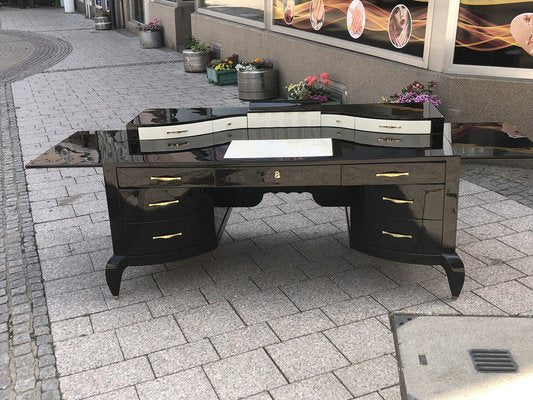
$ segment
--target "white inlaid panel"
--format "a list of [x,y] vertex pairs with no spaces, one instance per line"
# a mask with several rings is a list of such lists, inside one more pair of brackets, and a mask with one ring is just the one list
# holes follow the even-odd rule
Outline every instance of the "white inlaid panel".
[[187,137],[206,134],[213,132],[213,121],[203,121],[187,124],[166,126],[144,127],[138,127],[139,140],[148,140],[176,138]]
[[273,140],[235,140],[231,142],[224,156],[225,159],[244,158],[274,158],[305,157],[328,157],[333,155],[332,140],[328,138],[326,139],[295,139]]
[[427,120],[420,121],[398,120],[388,120],[357,117],[355,119],[355,128],[356,130],[372,132],[389,133],[418,134],[431,133],[431,121]]
[[296,127],[321,127],[321,115],[320,111],[298,111],[296,112],[264,112],[250,113],[247,115],[248,121],[248,128],[270,128],[281,127],[285,128]]
[[217,132],[236,129],[247,129],[247,116],[239,116],[235,117],[224,118],[213,120],[213,132]]
[[335,127],[351,129],[355,129],[355,117],[351,116],[331,114],[321,114],[321,127]]

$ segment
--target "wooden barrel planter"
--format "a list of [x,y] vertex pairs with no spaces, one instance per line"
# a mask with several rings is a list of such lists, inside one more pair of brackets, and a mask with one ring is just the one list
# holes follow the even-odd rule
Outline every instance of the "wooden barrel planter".
[[238,90],[238,97],[242,100],[263,100],[276,98],[278,94],[278,79],[277,70],[273,69],[266,69],[262,70],[242,71],[237,72]]
[[202,52],[198,52],[190,50],[183,50],[183,58],[184,68],[185,72],[206,72],[207,65],[211,58],[211,54],[210,51]]
[[141,48],[158,48],[163,46],[163,34],[162,30],[154,31],[144,31],[140,30],[139,33],[140,44]]
[[112,26],[109,16],[97,16],[99,17],[95,17],[95,29],[98,30],[110,30]]

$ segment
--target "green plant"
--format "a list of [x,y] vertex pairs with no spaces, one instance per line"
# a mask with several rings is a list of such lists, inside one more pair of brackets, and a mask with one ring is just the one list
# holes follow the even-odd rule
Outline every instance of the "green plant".
[[189,49],[195,52],[207,52],[211,50],[210,45],[209,47],[206,43],[202,42],[193,36],[188,36],[185,41],[184,45],[185,49]]
[[247,71],[256,70],[269,69],[273,69],[273,63],[271,60],[263,58],[257,58],[250,62],[239,62],[236,66],[237,71]]
[[142,31],[150,31],[154,32],[156,31],[160,31],[162,27],[161,28],[160,19],[158,18],[153,18],[146,24],[138,24],[137,26],[137,30]]
[[292,99],[299,100],[311,100],[321,102],[325,102],[329,100],[328,95],[327,86],[329,86],[331,82],[328,73],[322,72],[319,77],[315,76],[307,76],[304,81],[299,82],[295,84],[290,84],[286,87],[288,90],[288,94]]
[[217,59],[212,60],[210,63],[210,68],[211,68],[217,71],[226,70],[230,70],[235,69],[236,64],[237,66],[239,56],[236,54],[234,54],[230,56],[223,60]]
[[438,85],[434,82],[429,82],[427,87],[417,81],[415,81],[404,88],[399,92],[392,95],[388,98],[382,98],[382,102],[389,103],[412,103],[431,102],[436,108],[442,103],[438,96],[434,93],[434,89]]

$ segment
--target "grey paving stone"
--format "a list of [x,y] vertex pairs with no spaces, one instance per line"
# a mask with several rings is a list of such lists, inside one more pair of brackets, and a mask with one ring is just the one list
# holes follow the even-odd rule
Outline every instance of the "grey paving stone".
[[144,356],[139,358],[128,360],[114,364],[60,378],[61,391],[64,399],[68,400],[71,399],[76,400],[104,393],[146,381],[154,378],[151,368],[148,361]]
[[[474,195],[468,195],[464,196],[460,196],[458,200],[458,201],[459,208],[466,208],[474,206],[477,206],[486,203],[486,201],[479,198]],[[484,192],[487,193],[489,192]]]
[[118,299],[115,299],[111,293],[107,285],[101,287],[107,305],[109,309],[117,308],[137,303],[151,300],[162,296],[161,292],[155,282],[152,276],[141,277],[122,281],[120,289],[120,295]]
[[494,213],[480,206],[473,207],[465,208],[458,210],[458,218],[470,226],[476,226],[483,225],[500,221],[506,218],[502,216]]
[[295,243],[293,245],[298,251],[311,261],[316,261],[337,256],[341,256],[349,253],[352,251],[332,237],[327,236]]
[[78,337],[92,334],[93,331],[90,320],[88,316],[80,317],[52,323],[51,328],[52,334],[55,342],[59,341]]
[[254,284],[250,278],[244,278],[225,282],[214,285],[201,288],[201,291],[210,304],[211,303],[243,296],[259,291],[259,288]]
[[81,231],[79,227],[75,226],[74,227],[66,228],[60,230],[36,233],[36,240],[39,245],[39,248],[43,248],[52,247],[65,244],[78,242],[81,236]]
[[128,387],[124,388],[114,391],[88,398],[87,400],[138,400],[137,392],[133,386]]
[[515,231],[520,232],[528,230],[530,230],[533,225],[533,215],[527,215],[529,216],[525,216],[508,220],[501,221],[500,223],[505,226]]
[[487,264],[481,261],[467,253],[463,251],[459,248],[456,248],[456,252],[460,257],[464,265],[465,270],[472,270],[478,268],[485,267]]
[[442,270],[439,265],[439,271],[430,265],[422,265],[408,264],[382,260],[375,264],[375,268],[393,281],[402,286],[410,285],[443,276]]
[[211,341],[222,358],[225,358],[237,354],[246,352],[272,344],[280,342],[279,340],[266,323],[257,324],[249,326],[211,337]]
[[461,313],[465,315],[505,315],[505,312],[475,294],[470,292],[466,292],[461,294],[457,300],[443,299],[443,301]]
[[313,209],[320,207],[314,200],[310,199],[289,199],[288,203],[278,205],[278,208],[282,210],[283,212],[288,214],[296,212],[300,212],[304,210]]
[[195,400],[199,399],[206,400],[217,400],[217,396],[213,390],[201,368],[194,368],[189,370],[166,376],[152,381],[137,385],[140,400]]
[[[441,276],[441,277],[427,281],[421,282],[418,284],[438,298],[451,298],[451,293],[448,281],[445,276]],[[465,293],[481,287],[482,285],[467,276],[465,276],[464,286],[463,287],[462,292]],[[467,272],[470,272],[470,269],[466,269]],[[476,270],[474,269],[472,272]]]
[[533,214],[533,209],[529,207],[523,205],[513,200],[505,200],[503,201],[490,203],[482,206],[484,208],[492,212],[502,216],[507,219],[519,217]]
[[198,289],[194,289],[177,293],[178,294],[163,297],[148,301],[148,306],[154,318],[157,318],[161,316],[173,314],[193,308],[199,307],[207,303],[203,295]]
[[464,251],[479,259],[486,264],[490,265],[493,264],[497,264],[514,259],[524,257],[525,254],[495,239],[491,239],[482,241],[462,246],[461,247]]
[[524,278],[518,279],[518,282],[522,283],[523,285],[527,286],[531,289],[533,289],[533,276],[529,276]]
[[230,357],[207,365],[203,368],[221,400],[230,400],[237,399],[259,393],[263,391],[283,385],[287,383],[285,379],[262,348],[253,351]]
[[459,189],[459,193],[460,197],[472,194],[476,194],[487,191],[487,189],[462,179],[460,181]]
[[329,275],[341,272],[354,269],[352,265],[342,257],[333,257],[317,261],[309,262],[298,264],[298,268],[304,272],[309,278],[314,278],[322,276]]
[[207,305],[194,309],[177,313],[176,318],[180,326],[188,340],[192,341],[230,331],[240,328],[244,325],[240,318],[230,305],[227,301]]
[[255,275],[251,278],[261,290],[264,290],[281,286],[308,279],[302,271],[298,268],[294,266],[288,265],[283,269],[277,270]]
[[[226,232],[229,233],[232,238],[238,241],[266,235],[273,234],[275,231],[270,227],[262,220],[254,220],[228,225],[226,227]],[[279,218],[277,217],[270,217],[273,218]]]
[[240,212],[240,215],[249,221],[273,216],[283,214],[283,212],[278,207],[274,206],[269,206],[267,207],[253,208],[249,210],[244,210]]
[[351,395],[333,374],[329,373],[297,382],[271,390],[274,400],[345,400],[353,398]]
[[281,288],[284,292],[299,309],[303,311],[324,306],[348,299],[350,297],[329,279],[326,277],[322,277],[306,281],[300,282],[285,286]]
[[506,263],[515,269],[520,271],[527,275],[533,275],[533,256],[529,256],[523,258],[511,260]]
[[397,311],[399,313],[417,314],[428,315],[453,315],[460,314],[459,312],[448,305],[441,300],[432,301],[404,308]]
[[467,275],[484,286],[488,286],[507,281],[516,279],[524,276],[524,274],[515,269],[510,267],[505,264],[495,264],[483,268],[479,268],[472,271],[467,271]]
[[292,243],[299,240],[298,236],[297,236],[291,231],[286,231],[280,232],[274,234],[257,237],[252,239],[253,241],[259,248],[264,249],[280,246]]
[[342,231],[336,227],[333,223],[325,223],[304,228],[295,229],[293,230],[300,239],[305,240],[336,234]]
[[[57,220],[59,219],[70,218],[75,217],[74,209],[70,204],[65,206],[61,206],[49,207],[37,209],[33,209],[32,212],[33,219],[35,223],[39,223]],[[49,186],[50,181],[45,183]]]
[[262,250],[250,253],[251,258],[262,268],[262,270],[267,272],[274,271],[283,270],[288,266],[296,265],[308,261],[302,255],[291,246],[286,245],[284,246]]
[[396,385],[389,388],[383,389],[379,391],[379,393],[384,400],[402,400],[401,397],[401,393],[399,385]]
[[310,334],[334,327],[334,323],[320,310],[312,310],[295,314],[279,318],[269,321],[269,324],[277,335],[284,341],[296,337]]
[[367,267],[335,274],[330,277],[337,285],[350,295],[354,297],[359,297],[365,295],[382,291],[397,287],[397,284],[372,267]]
[[118,362],[123,360],[121,350],[114,332],[107,332],[93,334],[83,337],[74,338],[55,343],[55,354],[57,361],[57,368],[60,375],[68,375],[80,372]]
[[504,311],[512,315],[533,310],[533,290],[515,281],[511,281],[496,285],[475,290],[475,293]]
[[171,295],[181,291],[189,290],[213,284],[214,282],[201,266],[194,265],[189,267],[185,267],[166,272],[159,273],[154,275],[154,278],[165,296]]
[[357,363],[386,354],[394,352],[394,346],[392,333],[378,321],[372,318],[335,328],[323,332],[341,352],[353,363]]
[[387,310],[380,304],[370,297],[366,296],[358,297],[358,298],[345,301],[323,307],[322,309],[336,324],[341,325],[357,321],[382,314],[387,313]]
[[493,191],[487,191],[485,192],[477,193],[473,195],[473,197],[480,199],[486,203],[498,202],[499,201],[506,200],[506,197]]
[[311,210],[305,210],[300,213],[316,224],[321,224],[334,221],[346,219],[346,214],[344,208],[336,207],[322,207]]
[[59,295],[55,296],[49,296],[47,300],[48,304],[50,320],[53,322],[76,317],[105,310],[107,309],[101,290],[97,287]]
[[354,250],[351,250],[349,253],[343,254],[343,258],[347,260],[351,264],[357,268],[363,268],[372,267],[383,260]]
[[52,280],[95,271],[94,270],[88,254],[82,254],[73,256],[44,261],[41,264],[42,271],[44,280]]
[[116,332],[122,350],[126,359],[168,348],[182,344],[186,342],[185,338],[181,332],[175,320],[172,316],[167,316],[117,329]]
[[270,346],[266,348],[273,360],[290,382],[294,382],[300,380],[331,371],[350,364],[345,357],[328,341],[324,335],[320,333],[310,335],[294,339]]
[[148,358],[157,377],[172,374],[184,370],[199,366],[220,359],[208,339],[204,339],[194,342],[149,354]]
[[211,252],[212,256],[217,259],[221,259],[229,257],[233,257],[240,254],[245,254],[250,253],[258,249],[254,242],[251,240],[244,240],[221,245]]
[[502,242],[514,248],[527,255],[533,255],[533,225],[532,230],[528,231],[524,231],[519,233],[517,233],[497,238]]
[[217,283],[229,281],[237,279],[249,277],[262,272],[262,271],[252,259],[246,255],[238,255],[238,256],[227,258],[220,260],[215,260],[204,264],[205,269],[213,279]]
[[396,361],[391,355],[386,355],[380,357],[347,367],[334,373],[356,398],[357,397],[397,384],[399,379],[398,374],[398,369]]
[[242,399],[245,400],[272,400],[272,398],[269,394],[268,392],[264,392],[244,398]]
[[376,300],[390,311],[427,302],[435,299],[435,297],[424,289],[417,285],[405,286],[373,294],[374,299]]
[[287,214],[266,218],[262,221],[274,230],[268,233],[281,232],[293,229],[301,228],[310,226],[315,224],[300,213],[298,211],[297,213]]
[[274,289],[256,293],[245,297],[231,300],[232,304],[242,319],[249,325],[258,323],[298,312],[298,310],[282,292],[278,289]]
[[52,296],[69,293],[85,289],[101,286],[106,284],[105,275],[102,271],[96,271],[64,278],[49,281],[45,283],[46,296]]
[[469,228],[465,228],[464,231],[478,239],[483,240],[497,238],[501,236],[508,235],[516,232],[502,224],[504,221],[501,223],[493,223]]
[[136,323],[152,319],[152,316],[145,302],[123,307],[90,315],[92,326],[95,332],[100,332],[115,329],[124,326],[136,324]]

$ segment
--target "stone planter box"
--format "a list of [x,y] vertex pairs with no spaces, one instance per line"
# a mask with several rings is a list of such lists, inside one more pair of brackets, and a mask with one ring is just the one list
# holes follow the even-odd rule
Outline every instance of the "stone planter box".
[[207,67],[208,62],[211,60],[211,51],[205,52],[198,52],[188,49],[183,51],[183,58],[184,68],[185,72],[205,72]]
[[267,69],[263,70],[241,71],[237,72],[238,90],[238,97],[242,100],[263,100],[276,98],[278,94],[278,79],[277,70],[273,69]]
[[222,70],[218,71],[211,68],[207,68],[207,77],[209,82],[219,85],[231,85],[237,83],[237,71],[233,69],[231,70]]
[[158,48],[163,46],[163,34],[162,29],[158,31],[139,31],[139,35],[140,43],[141,48]]

